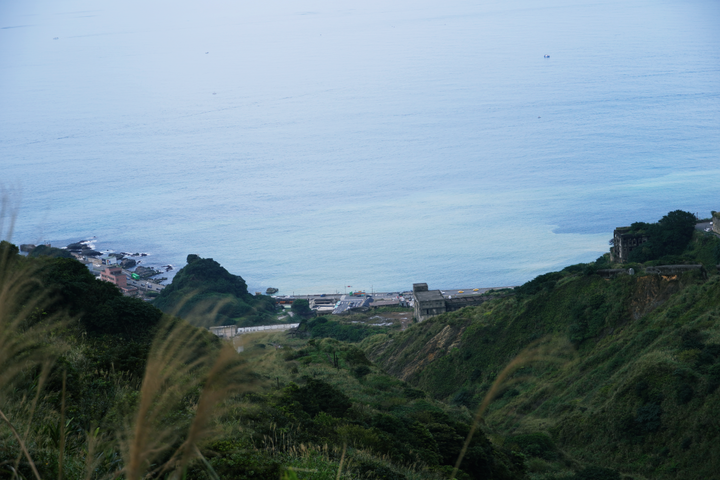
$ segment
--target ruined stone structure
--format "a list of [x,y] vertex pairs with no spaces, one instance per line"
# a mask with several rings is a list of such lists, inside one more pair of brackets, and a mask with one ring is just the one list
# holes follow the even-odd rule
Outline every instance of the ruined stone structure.
[[712,231],[717,234],[720,234],[720,212],[717,212],[713,211],[712,214]]
[[429,291],[426,283],[413,284],[414,308],[414,315],[419,323],[433,316],[447,312],[445,300],[440,290]]
[[487,296],[474,294],[462,295],[463,294],[445,297],[440,290],[434,290],[430,291],[426,283],[413,284],[414,308],[414,315],[419,323],[431,317],[444,313],[454,311],[467,306],[476,306],[481,304],[489,298]]
[[648,241],[649,238],[645,235],[629,233],[631,227],[619,227],[614,230],[613,242],[613,246],[611,250],[611,261],[618,263],[626,263],[632,250]]

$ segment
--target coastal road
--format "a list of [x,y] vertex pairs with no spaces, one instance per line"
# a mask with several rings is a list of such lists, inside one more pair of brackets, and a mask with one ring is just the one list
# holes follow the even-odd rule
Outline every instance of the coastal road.
[[701,231],[714,234],[716,236],[720,237],[718,234],[712,231],[712,222],[703,222],[701,223],[697,223],[695,227],[695,229]]
[[697,230],[705,231],[708,228],[712,228],[712,222],[703,222],[701,223],[697,223],[695,227],[696,231]]
[[[479,295],[487,292],[493,290],[497,290],[505,288],[515,288],[513,287],[494,287],[490,288],[478,288],[478,291],[474,291],[474,288],[458,289],[451,289],[441,290],[442,295],[447,298],[447,297]],[[459,293],[462,291],[464,293]]]

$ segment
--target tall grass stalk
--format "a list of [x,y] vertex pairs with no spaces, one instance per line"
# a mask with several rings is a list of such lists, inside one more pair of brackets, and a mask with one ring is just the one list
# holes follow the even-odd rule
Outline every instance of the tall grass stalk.
[[[25,457],[36,478],[40,478],[38,471],[28,451],[26,443],[41,390],[58,353],[58,349],[45,344],[46,339],[58,328],[65,323],[61,314],[45,315],[37,319],[53,301],[37,279],[37,268],[18,258],[15,248],[9,242],[14,226],[17,209],[11,206],[10,196],[3,190],[0,196],[0,264],[0,417],[16,438],[21,452],[13,469],[13,477],[17,476],[18,467],[21,456]],[[5,413],[5,395],[18,377],[37,366],[41,368],[35,397],[31,405],[30,414],[24,435],[20,436],[12,421]],[[6,221],[9,226],[7,235],[3,238]]]
[[224,343],[217,353],[206,347],[203,338],[207,333],[182,321],[165,316],[151,347],[144,376],[140,390],[140,401],[135,415],[122,442],[124,465],[122,472],[128,480],[137,480],[145,476],[158,459],[168,454],[168,449],[181,438],[180,431],[169,422],[165,421],[168,413],[180,408],[183,397],[202,386],[194,417],[180,446],[163,464],[150,473],[170,472],[170,478],[181,478],[189,462],[194,458],[200,458],[197,445],[212,432],[211,419],[218,413],[217,408],[230,395],[244,392],[253,386],[254,382],[251,377],[247,362],[243,362],[230,344]]
[[449,480],[455,479],[471,441],[480,424],[484,414],[491,403],[502,389],[507,386],[512,375],[523,367],[535,362],[551,362],[556,363],[562,361],[558,353],[569,350],[568,341],[563,341],[550,337],[537,340],[524,349],[502,370],[493,383],[490,389],[483,399],[475,414],[471,428],[466,438]]
[[338,468],[337,477],[336,475],[336,480],[340,480],[341,475],[346,452],[347,448],[347,443],[344,443],[342,452]]

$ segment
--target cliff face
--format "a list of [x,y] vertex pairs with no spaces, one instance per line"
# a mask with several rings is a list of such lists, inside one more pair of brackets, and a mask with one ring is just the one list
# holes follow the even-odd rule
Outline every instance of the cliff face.
[[612,466],[624,472],[656,478],[709,478],[720,469],[720,449],[715,440],[720,432],[720,307],[720,275],[706,279],[699,271],[680,275],[621,276],[610,280],[587,274],[568,275],[536,294],[492,301],[480,306],[446,314],[415,325],[398,335],[369,337],[362,345],[369,357],[386,371],[445,400],[475,408],[489,390],[500,370],[532,343],[552,337],[556,349],[543,352],[544,362],[528,363],[504,384],[485,417],[488,425],[502,435],[548,433],[555,443],[578,461]]

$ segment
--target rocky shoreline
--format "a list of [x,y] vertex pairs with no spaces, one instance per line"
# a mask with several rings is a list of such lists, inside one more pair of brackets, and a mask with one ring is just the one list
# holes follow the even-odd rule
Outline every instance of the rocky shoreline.
[[[157,277],[163,274],[173,271],[174,267],[169,264],[159,267],[140,265],[149,254],[141,252],[115,252],[109,251],[103,252],[95,249],[95,238],[86,240],[72,243],[54,250],[59,250],[69,253],[68,257],[72,256],[86,265],[93,271],[100,267],[110,265],[117,265],[131,274],[133,279],[147,281],[159,284],[168,280],[168,277]],[[38,247],[46,247],[52,249],[50,244],[39,245],[23,244],[19,246],[22,252],[30,254]]]

